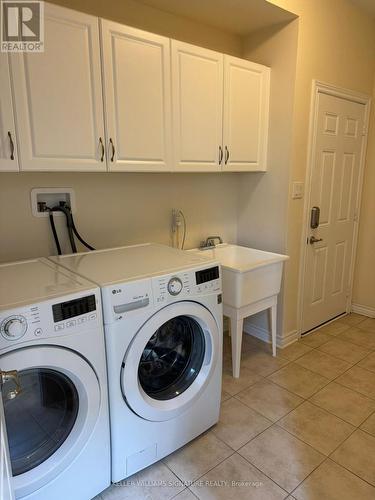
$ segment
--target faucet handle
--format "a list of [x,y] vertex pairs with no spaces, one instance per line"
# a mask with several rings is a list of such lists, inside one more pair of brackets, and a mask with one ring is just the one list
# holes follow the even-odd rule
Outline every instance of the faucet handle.
[[212,246],[215,246],[215,240],[218,240],[220,245],[221,243],[222,245],[223,241],[221,237],[222,236],[209,236],[207,239],[207,243]]

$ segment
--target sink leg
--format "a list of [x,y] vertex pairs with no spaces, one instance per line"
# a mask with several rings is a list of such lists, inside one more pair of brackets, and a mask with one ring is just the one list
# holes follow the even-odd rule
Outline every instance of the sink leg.
[[272,353],[275,358],[276,354],[276,340],[277,320],[277,303],[276,303],[269,309],[270,315],[271,330],[272,342]]
[[240,374],[241,349],[242,347],[243,323],[243,319],[230,318],[231,342],[232,352],[232,356],[233,378],[239,378]]

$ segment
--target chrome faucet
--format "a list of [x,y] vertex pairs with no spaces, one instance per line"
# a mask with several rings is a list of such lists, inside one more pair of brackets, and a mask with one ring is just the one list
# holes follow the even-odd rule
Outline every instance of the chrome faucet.
[[201,242],[199,248],[202,250],[206,249],[213,248],[217,245],[215,245],[215,240],[218,240],[220,245],[221,244],[224,242],[220,236],[208,236],[207,239]]

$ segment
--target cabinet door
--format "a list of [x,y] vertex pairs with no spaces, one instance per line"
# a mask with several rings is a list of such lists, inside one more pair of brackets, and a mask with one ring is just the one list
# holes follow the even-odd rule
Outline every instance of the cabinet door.
[[223,171],[262,171],[266,170],[268,127],[269,94],[270,76],[270,69],[264,66],[244,60],[229,56],[224,56],[224,115],[223,138],[224,152]]
[[18,164],[16,144],[16,137],[14,120],[12,102],[11,85],[10,80],[8,55],[5,53],[0,53],[0,171],[18,171]]
[[13,76],[16,116],[19,136],[19,149],[21,170],[58,171],[96,171],[107,170],[104,152],[104,130],[98,18],[45,3],[45,52],[37,54],[29,53],[11,55],[11,71]]
[[111,171],[163,171],[171,169],[171,114],[170,81],[170,42],[168,38],[163,37],[108,21],[101,20],[103,52],[105,109],[107,130],[108,164]]
[[223,72],[223,54],[184,43],[172,40],[172,86],[174,165],[176,171],[213,171],[221,169],[220,162],[222,155],[221,151],[222,141]]

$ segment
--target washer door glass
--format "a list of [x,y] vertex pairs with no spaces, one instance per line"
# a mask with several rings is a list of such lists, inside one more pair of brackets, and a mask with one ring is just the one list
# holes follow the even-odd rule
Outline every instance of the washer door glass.
[[[221,374],[221,348],[222,340],[220,328],[211,312],[203,305],[190,301],[182,301],[167,305],[148,318],[134,334],[124,355],[121,371],[121,387],[124,398],[129,408],[140,417],[152,421],[166,421],[177,417],[191,407],[210,383],[215,385]],[[118,321],[113,327],[113,336],[120,335],[124,326]]]
[[8,399],[8,395],[11,395],[6,384],[3,389],[3,399],[13,477],[22,474],[36,467],[50,457],[63,443],[73,429],[79,409],[79,402],[78,393],[72,381],[62,373],[48,368],[34,368],[20,371],[19,375],[22,392],[13,399]]
[[203,331],[198,322],[191,317],[185,316],[178,316],[169,320],[159,327],[149,340],[141,356],[138,369],[138,375],[141,386],[147,395],[157,400],[166,400],[171,399],[181,394],[193,383],[201,368],[204,359],[205,349],[205,339]]

